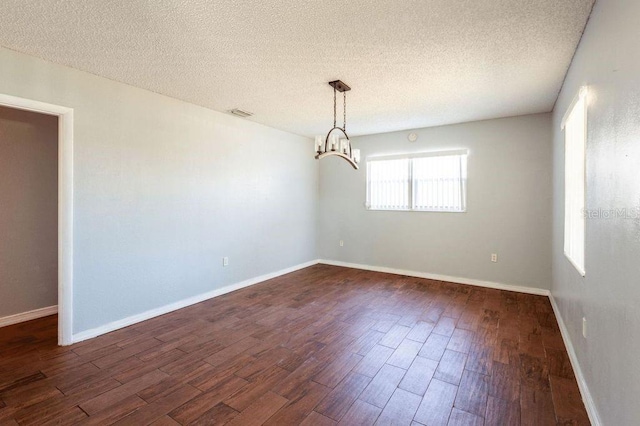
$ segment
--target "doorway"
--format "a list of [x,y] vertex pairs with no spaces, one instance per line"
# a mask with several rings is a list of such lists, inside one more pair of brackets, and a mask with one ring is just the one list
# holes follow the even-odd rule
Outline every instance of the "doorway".
[[57,105],[6,95],[0,94],[0,107],[33,112],[57,117],[57,140],[58,144],[57,163],[57,277],[58,345],[68,345],[73,343],[72,313],[73,255],[73,109]]

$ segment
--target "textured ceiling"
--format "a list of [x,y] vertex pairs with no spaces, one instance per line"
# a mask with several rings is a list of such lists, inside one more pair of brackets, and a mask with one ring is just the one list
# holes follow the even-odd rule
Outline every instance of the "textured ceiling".
[[349,84],[347,128],[351,135],[366,134],[547,111],[551,110],[594,0],[306,0],[157,0],[76,0],[1,0],[0,5],[0,45],[59,63],[223,112],[236,107],[256,113],[250,120],[305,136],[326,132],[332,123],[332,88],[325,83],[338,78]]

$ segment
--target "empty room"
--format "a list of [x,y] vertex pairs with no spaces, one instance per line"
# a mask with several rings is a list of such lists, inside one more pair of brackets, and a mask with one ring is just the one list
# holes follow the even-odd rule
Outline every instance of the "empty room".
[[221,0],[102,1],[96,0],[3,0],[0,4],[0,425],[448,425],[499,426],[580,425],[632,426],[640,424],[640,28],[640,2],[633,0],[373,0],[369,1]]

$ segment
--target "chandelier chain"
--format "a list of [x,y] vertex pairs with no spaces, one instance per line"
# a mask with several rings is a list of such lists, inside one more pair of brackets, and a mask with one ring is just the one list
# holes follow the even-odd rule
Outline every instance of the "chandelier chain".
[[343,92],[343,130],[347,131],[346,130],[346,92],[347,91]]
[[333,116],[334,120],[333,123],[333,127],[336,127],[337,106],[337,101],[336,103],[337,94],[335,86],[334,88],[334,112]]

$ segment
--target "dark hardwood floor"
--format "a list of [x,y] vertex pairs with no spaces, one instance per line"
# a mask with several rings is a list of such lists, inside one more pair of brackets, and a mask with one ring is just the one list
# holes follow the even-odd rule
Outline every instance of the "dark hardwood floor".
[[589,422],[550,303],[545,297],[323,265],[317,265],[68,347],[56,347],[56,316],[0,329],[0,424],[124,424],[335,425],[385,424],[410,425],[585,425]]

